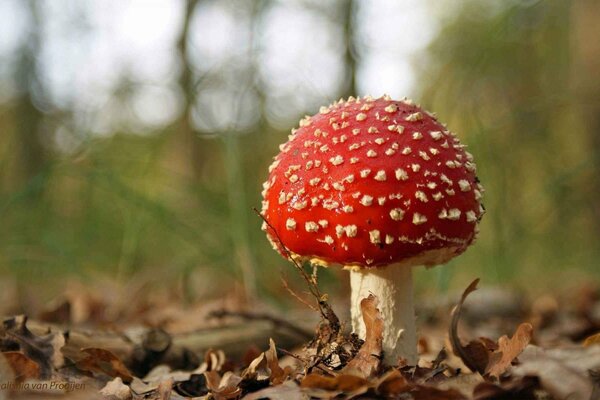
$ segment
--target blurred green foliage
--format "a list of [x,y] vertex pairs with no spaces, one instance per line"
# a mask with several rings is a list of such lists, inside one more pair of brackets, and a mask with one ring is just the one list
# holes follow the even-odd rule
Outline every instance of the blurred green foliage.
[[[598,277],[600,219],[597,205],[600,194],[597,183],[599,142],[599,127],[588,114],[600,114],[598,78],[582,68],[582,43],[575,30],[588,30],[591,41],[600,39],[597,29],[581,19],[582,13],[597,15],[599,7],[592,2],[549,1],[545,2],[510,2],[499,8],[489,7],[489,2],[469,1],[448,16],[430,47],[418,81],[423,83],[422,101],[458,132],[476,156],[480,177],[486,189],[485,204],[488,210],[477,247],[453,263],[470,265],[481,275],[519,282],[523,287],[557,283],[586,271]],[[583,96],[581,85],[585,85],[593,93]]]
[[[98,270],[122,280],[146,270],[159,270],[194,298],[193,282],[215,279],[218,284],[203,285],[208,294],[215,294],[236,282],[245,282],[247,291],[274,297],[282,291],[278,272],[288,267],[263,238],[258,217],[252,209],[260,204],[261,182],[265,179],[267,167],[287,133],[268,116],[274,113],[265,100],[266,88],[252,63],[242,71],[246,88],[256,94],[258,115],[251,128],[238,129],[233,125],[215,132],[197,130],[191,119],[196,92],[212,88],[227,73],[218,69],[197,76],[190,63],[185,28],[177,43],[183,73],[177,83],[183,87],[183,113],[167,125],[139,135],[117,127],[108,134],[79,133],[77,146],[67,151],[52,143],[53,132],[73,126],[78,110],[63,107],[60,112],[40,105],[40,90],[35,60],[41,33],[32,33],[37,39],[19,48],[18,90],[0,105],[0,273],[19,276],[29,283],[60,274],[95,275]],[[585,66],[600,62],[582,43],[580,30],[587,30],[600,42],[597,28],[584,16],[599,12],[593,1],[498,2],[500,1],[466,1],[437,13],[438,34],[416,63],[420,103],[432,110],[455,131],[474,153],[486,192],[487,211],[478,243],[449,267],[419,274],[421,286],[435,277],[443,288],[470,275],[534,288],[571,279],[598,278],[600,227],[600,162],[600,88],[598,76],[590,76]],[[352,84],[341,83],[335,92],[325,94],[331,99],[356,92],[356,70],[361,62],[359,49],[354,49],[352,1],[332,5],[332,21],[343,27],[339,32],[347,46],[339,51]],[[336,271],[326,271],[323,279],[328,288],[340,289]],[[260,19],[263,2],[257,2],[246,16],[251,22]],[[189,25],[196,2],[190,2],[184,25]],[[317,109],[297,109],[298,117]]]

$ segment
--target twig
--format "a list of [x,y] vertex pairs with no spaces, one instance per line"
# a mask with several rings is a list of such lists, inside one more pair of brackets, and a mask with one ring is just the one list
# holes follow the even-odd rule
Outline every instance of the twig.
[[289,250],[283,243],[277,231],[263,215],[255,208],[252,208],[255,212],[265,223],[271,230],[277,240],[284,255],[290,260],[306,282],[307,282],[309,290],[312,295],[317,301],[319,310],[323,318],[327,319],[335,330],[339,330],[339,320],[333,311],[331,307],[324,298],[316,283],[301,265],[294,258]]
[[298,294],[292,289],[290,288],[288,283],[282,275],[281,279],[283,287],[295,298],[300,302],[305,305],[312,310],[318,312],[318,308],[313,305],[309,303]]
[[[288,351],[282,348],[276,347],[277,351],[282,353],[295,359],[296,359],[304,364],[304,368],[306,369],[308,368],[307,363],[307,361],[300,356],[291,352]],[[332,371],[329,370],[319,365],[317,365],[313,368],[317,368],[326,373],[330,375],[332,375]]]
[[303,298],[292,289],[289,286],[287,282],[282,277],[281,281],[284,288],[288,293],[302,304],[309,308],[311,310],[316,312],[320,312],[318,308],[312,304],[311,304]]

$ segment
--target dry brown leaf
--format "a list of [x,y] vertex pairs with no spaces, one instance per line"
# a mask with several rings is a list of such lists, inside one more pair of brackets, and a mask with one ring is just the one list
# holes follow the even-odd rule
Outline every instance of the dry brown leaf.
[[480,279],[475,279],[464,291],[459,302],[452,311],[452,319],[449,331],[449,337],[452,345],[453,353],[460,358],[463,362],[470,370],[475,372],[484,373],[489,361],[489,353],[484,344],[478,341],[473,341],[464,347],[458,335],[458,326],[460,319],[461,311],[464,303],[469,294],[476,290]]
[[218,391],[220,385],[221,377],[216,371],[205,371],[204,374],[206,381],[207,388],[212,391]]
[[283,384],[263,389],[249,394],[241,399],[246,400],[254,400],[265,399],[278,400],[282,399],[291,400],[309,400],[309,394],[303,393],[299,386],[293,381],[288,381]]
[[255,359],[251,361],[247,368],[242,372],[242,378],[249,379],[255,379],[258,375],[259,370],[266,365],[265,354],[264,352],[258,355]]
[[586,338],[583,344],[584,347],[586,347],[594,345],[600,345],[600,333],[597,333],[597,334],[590,336]]
[[533,376],[539,377],[542,388],[557,399],[582,400],[590,400],[594,390],[594,384],[590,378],[589,371],[600,367],[600,346],[578,347],[545,350],[530,344],[523,352],[519,358],[521,363],[512,369],[511,374],[516,377]]
[[508,399],[531,400],[539,399],[535,392],[540,389],[540,380],[534,376],[523,376],[525,377],[514,379],[514,378],[500,384],[495,384],[491,382],[483,382],[476,386],[473,392],[473,400],[499,400]]
[[17,342],[21,351],[29,358],[38,364],[40,370],[39,379],[49,379],[52,375],[55,367],[60,367],[64,363],[64,359],[60,350],[65,344],[65,339],[63,333],[49,333],[43,336],[38,336],[32,333],[27,327],[27,316],[19,316],[4,321],[2,330],[5,336]]
[[[0,352],[0,378],[3,380],[7,382],[16,380],[15,379],[14,374],[14,372],[8,361],[3,355],[4,354]],[[3,400],[1,396],[0,400]]]
[[398,370],[394,369],[389,372],[385,374],[380,378],[378,380],[375,385],[376,391],[379,394],[386,397],[396,396],[406,391],[410,386],[410,385],[404,376]]
[[355,393],[358,391],[366,391],[369,386],[369,382],[365,379],[361,377],[353,375],[345,374],[338,375],[334,377],[329,377],[319,374],[313,373],[308,375],[302,380],[301,385],[302,388],[318,389],[336,392]]
[[413,400],[466,400],[466,397],[462,393],[457,390],[453,389],[444,390],[436,388],[432,386],[426,386],[418,385],[409,392]]
[[512,379],[501,384],[495,384],[491,382],[483,382],[476,386],[473,391],[473,400],[499,400],[508,399],[531,400],[537,399],[536,392],[539,388],[539,379],[536,377],[527,376],[519,379]]
[[269,349],[265,353],[267,361],[267,365],[271,372],[270,376],[270,380],[273,385],[277,385],[285,381],[288,375],[280,366],[278,362],[277,352],[274,341],[270,339]]
[[369,378],[376,374],[381,364],[383,335],[384,322],[377,307],[378,301],[376,297],[372,294],[361,301],[361,309],[366,328],[366,334],[364,343],[356,355],[347,365],[343,371],[347,373],[357,374],[362,377]]
[[40,376],[40,368],[38,364],[22,353],[18,352],[4,352],[2,354],[7,361],[14,372],[16,382],[22,382],[31,379],[38,379]]
[[129,400],[133,397],[131,390],[129,386],[125,385],[120,377],[117,377],[106,384],[100,391],[103,396],[115,399],[122,400]]
[[515,359],[531,341],[533,330],[532,324],[524,323],[519,326],[511,339],[504,335],[499,339],[497,344],[485,338],[481,338],[470,342],[466,345],[463,345],[458,335],[458,326],[463,305],[469,294],[476,290],[479,279],[475,279],[465,290],[459,302],[452,311],[452,321],[450,326],[449,335],[454,354],[459,357],[468,368],[474,372],[478,372],[482,375],[486,375],[498,377],[507,370]]
[[173,386],[173,379],[168,379],[166,380],[161,382],[158,387],[157,390],[157,395],[156,400],[170,400]]
[[518,357],[531,341],[533,332],[533,328],[531,324],[527,323],[522,323],[517,329],[513,337],[509,339],[507,336],[502,336],[498,341],[498,350],[492,354],[488,365],[486,369],[487,374],[494,377],[498,377],[506,371],[511,365],[514,360]]
[[209,349],[205,354],[205,362],[207,365],[207,370],[209,371],[213,370],[216,371],[220,371],[222,367],[226,360],[225,353],[221,350],[217,350]]
[[92,372],[103,373],[111,377],[119,377],[126,383],[130,383],[133,379],[132,375],[120,359],[111,352],[107,350],[98,348],[85,348],[80,351],[85,356],[76,362],[76,367],[81,370]]
[[588,372],[593,384],[593,389],[592,393],[591,398],[590,400],[600,400],[600,369],[598,370],[589,370]]
[[[461,358],[463,362],[471,371],[481,373],[479,374],[484,375],[490,359],[490,350],[486,346],[482,340],[472,340],[465,346],[461,349],[465,358]],[[466,361],[466,360],[468,360],[468,365]]]
[[241,381],[241,377],[234,376],[230,373],[224,374],[222,378],[219,373],[215,371],[208,371],[204,373],[206,380],[206,386],[212,393],[213,397],[217,400],[235,399],[239,397],[241,393],[241,389],[237,386]]

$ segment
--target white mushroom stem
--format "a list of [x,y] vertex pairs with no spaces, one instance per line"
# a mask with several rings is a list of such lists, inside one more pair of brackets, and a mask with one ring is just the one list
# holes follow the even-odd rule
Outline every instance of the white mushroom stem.
[[387,364],[397,365],[399,359],[403,358],[411,365],[416,365],[418,360],[417,349],[417,341],[413,300],[412,266],[390,265],[382,268],[360,269],[355,267],[350,269],[351,287],[351,315],[353,332],[357,333],[361,340],[365,338],[366,331],[361,311],[360,302],[372,293],[378,300],[378,307],[384,322],[383,343],[384,359]]

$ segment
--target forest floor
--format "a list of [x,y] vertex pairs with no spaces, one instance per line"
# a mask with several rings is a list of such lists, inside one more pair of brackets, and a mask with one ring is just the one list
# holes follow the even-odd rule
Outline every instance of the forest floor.
[[30,317],[6,315],[0,330],[0,399],[281,399],[380,398],[425,400],[494,399],[545,399],[600,400],[600,288],[590,286],[565,294],[548,294],[532,299],[509,290],[485,287],[477,290],[477,279],[460,295],[428,300],[417,309],[420,338],[418,365],[386,365],[382,362],[381,335],[382,321],[375,296],[365,299],[361,304],[367,327],[367,337],[364,342],[348,333],[347,315],[335,312],[342,307],[332,306],[307,274],[308,291],[301,297],[308,307],[281,315],[266,306],[255,305],[250,309],[240,301],[228,299],[208,303],[183,305],[172,301],[135,296],[116,303],[109,291],[99,292],[80,286],[71,289]]

